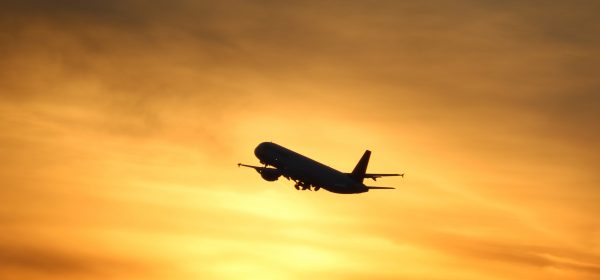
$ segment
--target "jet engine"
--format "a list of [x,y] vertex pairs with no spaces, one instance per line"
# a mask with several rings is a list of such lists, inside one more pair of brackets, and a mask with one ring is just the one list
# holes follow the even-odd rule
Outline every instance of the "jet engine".
[[280,171],[276,169],[262,169],[260,173],[262,178],[267,181],[276,181],[282,175]]

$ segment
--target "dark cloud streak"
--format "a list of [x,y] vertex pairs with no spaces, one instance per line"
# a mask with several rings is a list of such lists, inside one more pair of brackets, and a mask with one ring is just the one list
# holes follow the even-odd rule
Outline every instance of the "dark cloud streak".
[[0,244],[0,269],[6,273],[6,270],[13,270],[16,275],[20,273],[25,272],[31,276],[31,273],[48,276],[79,276],[83,277],[88,276],[109,276],[116,274],[121,276],[126,275],[149,276],[152,269],[148,266],[124,259],[114,259],[114,256],[109,258],[85,253],[70,252],[63,248],[59,249],[53,248],[52,245],[44,246],[37,246],[11,243],[13,244]]

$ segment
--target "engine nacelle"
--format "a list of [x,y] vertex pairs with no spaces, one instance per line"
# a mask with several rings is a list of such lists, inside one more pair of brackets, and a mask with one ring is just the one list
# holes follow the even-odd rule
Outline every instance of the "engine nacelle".
[[276,169],[263,169],[260,173],[262,178],[267,181],[276,181],[282,175],[280,171]]

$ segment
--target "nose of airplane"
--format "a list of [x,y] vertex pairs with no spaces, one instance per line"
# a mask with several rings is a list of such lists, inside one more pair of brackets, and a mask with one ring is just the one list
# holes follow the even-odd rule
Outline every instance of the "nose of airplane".
[[267,153],[268,149],[268,144],[270,143],[264,142],[262,143],[261,143],[255,148],[254,152],[256,157],[262,161],[265,157]]

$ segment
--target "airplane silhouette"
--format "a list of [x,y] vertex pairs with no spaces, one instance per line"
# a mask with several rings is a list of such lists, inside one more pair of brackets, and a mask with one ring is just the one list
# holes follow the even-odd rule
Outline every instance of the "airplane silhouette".
[[404,176],[404,174],[392,174],[366,173],[367,166],[369,161],[371,152],[367,149],[351,173],[344,173],[276,144],[271,142],[263,142],[256,147],[254,152],[256,156],[264,166],[256,166],[238,163],[238,167],[242,166],[255,169],[265,181],[277,181],[281,175],[289,180],[293,180],[295,183],[294,187],[298,190],[312,190],[317,191],[321,188],[334,193],[345,194],[351,194],[367,192],[371,189],[395,189],[392,187],[386,187],[366,186],[363,182],[365,178],[376,180],[378,178],[388,176]]

